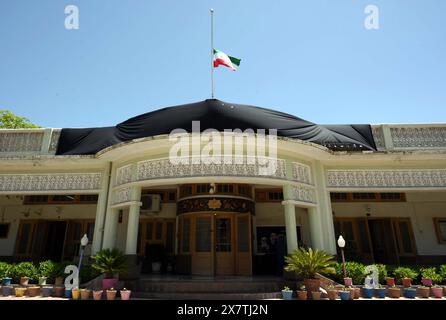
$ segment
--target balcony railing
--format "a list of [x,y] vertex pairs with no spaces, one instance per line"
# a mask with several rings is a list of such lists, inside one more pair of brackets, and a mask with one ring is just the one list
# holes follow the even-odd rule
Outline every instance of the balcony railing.
[[50,155],[55,154],[61,129],[41,128],[37,129],[0,129],[0,156],[31,155]]

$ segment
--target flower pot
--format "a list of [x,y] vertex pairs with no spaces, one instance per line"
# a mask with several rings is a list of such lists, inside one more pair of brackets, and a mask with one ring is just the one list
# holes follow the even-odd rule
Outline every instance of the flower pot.
[[82,289],[80,290],[81,300],[88,300],[90,298],[91,290],[86,289]]
[[348,287],[353,285],[352,278],[347,277],[343,279],[344,281],[344,285]]
[[29,282],[29,277],[24,276],[26,277],[21,277],[20,280],[20,285],[23,286],[27,286]]
[[354,299],[359,299],[361,295],[361,289],[358,287],[353,288],[354,290]]
[[80,298],[80,290],[76,288],[73,288],[71,291],[72,299],[75,300],[79,300]]
[[54,289],[54,296],[57,297],[63,297],[65,292],[65,288],[62,286],[55,286]]
[[393,287],[388,289],[388,294],[390,298],[400,298],[401,296],[401,289],[397,287]]
[[38,286],[32,286],[28,287],[27,293],[29,297],[36,297],[40,295],[40,287]]
[[362,294],[363,298],[371,299],[372,298],[374,293],[374,289],[372,288],[364,288],[366,287],[362,288]]
[[350,291],[339,291],[339,295],[341,300],[350,300]]
[[72,297],[72,290],[70,289],[65,289],[65,298],[67,298],[71,299]]
[[320,300],[321,298],[321,292],[319,291],[316,291],[312,292],[312,299],[315,300]]
[[50,297],[52,293],[53,289],[53,287],[49,286],[43,286],[41,289],[41,293],[42,297]]
[[327,293],[329,300],[336,300],[338,295],[338,291],[335,289],[331,289],[327,290]]
[[418,291],[419,296],[422,298],[429,298],[430,294],[430,288],[426,287],[419,287],[417,291]]
[[314,292],[319,291],[320,285],[320,280],[318,279],[304,279],[304,283],[307,293],[307,299],[311,297],[312,297],[312,292]]
[[5,296],[9,296],[13,294],[14,292],[14,288],[11,286],[2,286],[1,291],[2,291],[2,295]]
[[18,297],[24,297],[27,289],[23,287],[16,287],[15,290],[15,296]]
[[385,288],[377,288],[375,289],[376,297],[379,298],[384,298],[386,297],[387,289]]
[[395,285],[395,281],[394,278],[388,277],[387,276],[386,281],[387,286],[391,287]]
[[62,277],[56,277],[55,280],[55,286],[62,286],[64,285],[63,281],[64,283],[64,278]]
[[432,294],[433,294],[435,298],[442,298],[443,294],[443,288],[439,287],[433,287],[431,288]]
[[407,288],[411,286],[411,279],[409,278],[403,278],[402,280],[402,284],[404,288]]
[[[282,290],[282,296],[284,300],[291,300],[292,298],[293,291],[289,290]],[[121,292],[121,297],[122,299],[122,294],[125,292],[121,291],[120,294]]]
[[412,288],[405,288],[404,291],[404,295],[406,298],[413,299],[416,297],[416,291],[417,293],[416,289]]
[[94,290],[93,293],[93,299],[96,300],[100,300],[102,299],[103,291],[101,290]]
[[354,300],[355,296],[355,289],[353,288],[348,288],[348,290],[350,293],[350,300]]
[[421,281],[423,286],[431,287],[433,284],[432,279],[427,278],[423,278]]
[[46,285],[47,279],[47,277],[39,277],[39,282],[38,282],[40,286]]
[[297,296],[298,300],[307,300],[308,293],[306,292],[308,291],[297,291]]
[[116,278],[105,278],[103,279],[102,280],[102,286],[103,290],[107,290],[116,287],[118,283],[118,279]]
[[115,300],[117,291],[115,290],[107,290],[106,292],[107,300]]
[[[131,291],[132,290],[120,290],[121,301],[122,300],[128,300],[130,299]],[[291,300],[292,299],[292,291],[289,291],[291,294],[290,293],[289,299],[285,299],[287,300]]]
[[12,281],[12,278],[6,277],[2,279],[2,286],[10,286]]

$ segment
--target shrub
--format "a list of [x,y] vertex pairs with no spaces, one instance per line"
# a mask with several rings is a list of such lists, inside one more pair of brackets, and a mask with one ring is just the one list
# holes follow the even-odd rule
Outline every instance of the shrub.
[[446,265],[441,265],[439,268],[439,273],[443,280],[444,281],[446,281]]
[[[348,277],[352,278],[352,282],[355,284],[363,284],[365,280],[365,276],[364,271],[365,267],[363,264],[356,262],[346,262],[345,265],[346,272],[347,276]],[[344,274],[343,271],[343,264],[341,263],[337,263],[335,267],[336,271],[336,281],[340,283],[343,283]]]
[[379,283],[384,284],[385,282],[385,280],[388,274],[386,265],[382,264],[376,264],[377,269],[378,267],[379,279]]
[[122,252],[117,249],[104,249],[99,251],[95,256],[90,257],[95,261],[92,265],[93,268],[104,274],[106,278],[112,278],[115,273],[121,273],[126,271],[127,258]]
[[58,272],[58,264],[50,260],[46,260],[48,261],[43,261],[39,263],[38,270],[39,277],[47,277],[48,282],[53,282]]
[[38,277],[38,271],[35,265],[31,262],[22,262],[12,266],[10,270],[10,276],[13,280],[15,282],[19,282],[21,277],[28,277],[32,283],[33,282],[36,281]]
[[422,268],[421,271],[420,269],[422,278],[431,279],[434,284],[438,284],[441,283],[442,279],[443,279],[441,275],[436,272],[436,268],[434,267],[430,267],[432,268]]
[[290,255],[284,258],[287,264],[284,270],[294,272],[299,276],[304,279],[313,279],[317,273],[324,274],[331,274],[335,273],[335,269],[332,267],[337,263],[333,260],[333,256],[329,254],[324,251],[314,250],[314,251],[310,248],[307,250],[303,248],[300,248],[293,251]]
[[5,262],[0,262],[0,279],[2,279],[6,277],[9,277],[11,266],[11,265]]
[[92,267],[92,265],[82,265],[80,271],[79,278],[80,276],[80,281],[83,283],[87,282],[95,278],[101,274],[98,270]]
[[394,270],[394,274],[397,279],[401,280],[404,278],[408,278],[413,280],[413,279],[417,278],[418,274],[414,269],[407,267],[399,267]]

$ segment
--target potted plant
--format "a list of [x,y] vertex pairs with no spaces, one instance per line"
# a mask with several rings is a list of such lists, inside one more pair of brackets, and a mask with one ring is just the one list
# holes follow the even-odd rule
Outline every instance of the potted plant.
[[338,295],[338,291],[333,285],[329,285],[327,289],[327,293],[329,300],[336,300]]
[[287,264],[284,270],[295,272],[297,276],[304,279],[304,283],[307,291],[307,296],[312,296],[312,292],[316,292],[319,291],[320,285],[320,279],[315,278],[317,274],[333,274],[335,273],[333,256],[323,251],[302,248],[297,249],[290,255],[284,258]]
[[423,285],[418,287],[418,293],[421,298],[429,298],[430,294],[430,288],[426,286]]
[[[439,269],[439,273],[444,282],[446,282],[446,265],[441,265]],[[443,289],[443,295],[446,296],[446,286],[444,286]]]
[[13,294],[14,292],[14,287],[11,285],[5,285],[7,286],[2,286],[1,291],[3,296],[9,296]]
[[106,290],[106,294],[107,300],[115,300],[117,291],[113,288],[110,288]]
[[396,286],[395,285],[395,279],[392,277],[386,277],[386,285],[390,287]]
[[376,296],[379,298],[385,298],[386,296],[387,289],[379,284],[378,285],[375,289]]
[[320,300],[321,298],[321,296],[322,292],[320,291],[313,291],[312,294],[312,299],[315,300]]
[[431,288],[431,290],[435,298],[442,298],[443,296],[443,287],[440,286],[435,284]]
[[361,289],[358,287],[352,287],[352,289],[354,293],[353,299],[359,299],[361,294]]
[[389,287],[387,291],[390,298],[400,298],[401,296],[401,290],[400,288],[396,286],[391,286],[393,287]]
[[[120,292],[121,300],[129,300],[130,298],[131,292],[132,291],[125,288],[123,288]],[[286,299],[289,300],[292,298],[290,296],[290,299]],[[283,288],[285,289],[288,287]],[[292,294],[292,291],[291,292]]]
[[63,286],[54,286],[54,296],[57,297],[63,297],[65,292],[65,287]]
[[27,290],[27,288],[23,287],[16,287],[15,290],[15,296],[18,297],[24,297]]
[[407,287],[409,288],[404,288],[404,295],[406,298],[413,299],[416,297],[417,290],[416,289],[412,287]]
[[374,288],[370,287],[363,287],[362,290],[362,294],[363,298],[366,298],[371,299],[373,297],[374,293]]
[[402,285],[406,288],[411,286],[411,284],[412,280],[416,278],[419,274],[414,270],[410,268],[406,267],[399,267],[394,270],[394,272],[395,276],[401,281]]
[[94,262],[92,265],[93,268],[104,274],[104,278],[102,281],[103,288],[104,290],[116,287],[118,280],[117,275],[118,275],[126,270],[126,266],[127,260],[125,256],[122,252],[117,249],[103,249],[94,256],[92,256]]
[[38,286],[29,286],[27,289],[27,293],[29,297],[36,297],[40,295],[40,287]]
[[52,283],[57,275],[58,271],[58,267],[57,264],[50,260],[46,260],[39,263],[38,267],[39,283],[42,286],[47,284],[47,282]]
[[432,268],[422,268],[420,269],[421,275],[421,282],[424,286],[431,287],[433,284],[433,277],[437,276],[436,275],[436,271],[435,267],[430,267]]
[[104,290],[97,289],[95,290],[93,290],[93,299],[96,300],[100,300],[102,299],[103,291]]
[[83,288],[85,289],[80,289],[81,300],[88,300],[90,296],[91,292],[91,290],[87,289]]
[[53,289],[53,287],[51,286],[43,286],[41,289],[41,293],[42,297],[50,297],[52,293]]
[[298,291],[297,289],[297,296],[298,300],[307,300],[308,294],[304,285],[301,285],[299,289]]
[[75,300],[79,300],[80,298],[80,292],[79,288],[75,287],[76,288],[72,288],[71,293],[72,298]]
[[12,278],[9,277],[10,272],[11,268],[11,265],[5,262],[0,262],[0,278],[2,281],[2,286],[10,286],[12,281]]
[[283,290],[282,288],[282,296],[284,300],[292,300],[292,296],[293,292],[289,287],[285,286]]
[[54,274],[54,282],[55,286],[62,286],[64,285],[65,273],[65,268],[67,265],[67,263],[59,263],[55,265]]
[[350,300],[351,296],[350,294],[350,290],[347,288],[346,287],[342,288],[339,292],[339,295],[341,300]]
[[344,285],[348,287],[353,285],[353,281],[352,278],[348,277],[344,277],[343,279],[344,281]]

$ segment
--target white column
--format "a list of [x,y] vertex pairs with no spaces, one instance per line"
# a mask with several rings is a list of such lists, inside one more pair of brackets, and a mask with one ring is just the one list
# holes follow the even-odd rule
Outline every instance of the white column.
[[324,229],[322,225],[321,214],[319,207],[310,207],[312,208],[308,208],[308,214],[310,230],[311,246],[309,246],[313,249],[324,250]]
[[125,250],[125,255],[137,255],[137,239],[139,226],[140,210],[140,206],[139,202],[134,204],[130,205],[127,229],[126,245]]
[[[296,225],[295,205],[291,203],[285,203],[284,206],[285,224],[286,230],[287,250],[288,254],[293,252],[294,250],[298,248],[297,232]],[[291,190],[291,185],[288,184],[283,186],[284,201],[292,199]]]
[[108,163],[105,168],[102,172],[101,190],[98,196],[98,199],[96,211],[94,231],[92,246],[92,255],[101,250],[102,244],[102,237],[103,233],[108,199],[110,177],[111,163]]
[[117,233],[118,219],[118,209],[114,209],[110,208],[107,211],[107,212],[104,230],[104,235],[102,248],[105,249],[111,249],[115,248],[116,244]]

